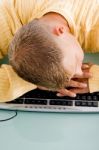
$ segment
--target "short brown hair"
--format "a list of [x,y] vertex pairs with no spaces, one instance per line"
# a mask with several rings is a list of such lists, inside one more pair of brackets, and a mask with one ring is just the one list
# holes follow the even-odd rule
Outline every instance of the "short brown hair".
[[58,89],[63,87],[65,82],[67,81],[66,73],[65,73],[64,69],[61,64],[62,60],[62,56],[63,57],[60,50],[55,42],[53,37],[51,33],[47,30],[46,25],[43,23],[38,19],[34,19],[34,20],[20,28],[16,34],[15,35],[10,45],[9,50],[9,61],[13,68],[17,73],[18,75],[27,81],[31,82],[37,85],[46,87],[52,89]]

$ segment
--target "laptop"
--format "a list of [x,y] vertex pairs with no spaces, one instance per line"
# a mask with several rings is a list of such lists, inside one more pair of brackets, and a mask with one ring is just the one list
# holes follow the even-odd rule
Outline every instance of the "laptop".
[[37,89],[32,91],[31,91],[16,99],[10,102],[2,103],[0,103],[0,109],[15,110],[28,111],[45,112],[99,112],[99,92],[83,94],[79,94],[74,98],[66,96],[62,97],[57,97],[55,92],[44,91],[42,90]]

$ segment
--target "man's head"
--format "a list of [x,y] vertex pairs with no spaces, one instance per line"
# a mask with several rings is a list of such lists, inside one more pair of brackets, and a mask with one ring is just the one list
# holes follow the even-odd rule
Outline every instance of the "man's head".
[[[46,17],[47,16],[45,16],[40,19],[36,19],[26,25],[25,25],[15,34],[14,38],[11,43],[9,49],[9,61],[12,66],[14,69],[18,74],[20,76],[24,79],[35,84],[39,86],[43,86],[48,88],[54,90],[62,88],[68,84],[68,80],[74,75],[78,73],[82,73],[81,69],[82,57],[82,51],[78,43],[74,37],[67,31],[67,26],[61,21],[59,21],[63,23],[61,23],[57,20],[50,19],[50,16],[47,22]],[[77,70],[78,67],[78,72]]]

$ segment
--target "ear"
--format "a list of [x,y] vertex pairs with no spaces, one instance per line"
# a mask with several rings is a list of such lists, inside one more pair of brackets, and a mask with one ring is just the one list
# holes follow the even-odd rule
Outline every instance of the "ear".
[[58,36],[59,36],[63,34],[64,34],[65,30],[64,26],[56,26],[55,28],[54,26],[53,33]]

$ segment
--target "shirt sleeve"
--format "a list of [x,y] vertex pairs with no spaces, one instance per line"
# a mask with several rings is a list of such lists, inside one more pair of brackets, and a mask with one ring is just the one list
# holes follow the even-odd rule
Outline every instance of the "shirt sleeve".
[[99,90],[99,65],[94,65],[90,68],[90,72],[92,73],[92,78],[89,79],[89,87],[90,93],[94,92],[98,92]]
[[24,80],[17,75],[10,65],[2,65],[0,68],[0,102],[5,102],[13,100],[21,96],[27,92],[33,90],[37,88],[37,86],[31,83]]
[[22,25],[22,24],[19,17],[18,17],[14,4],[14,0],[2,0],[2,1],[0,0],[0,59],[2,59],[8,52],[8,48],[11,41],[16,32]]

